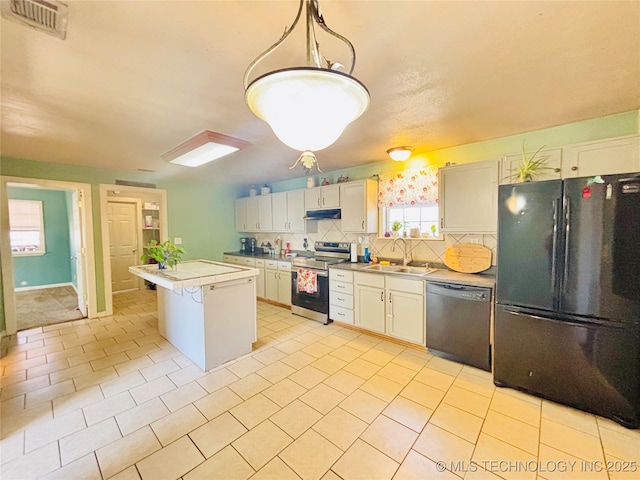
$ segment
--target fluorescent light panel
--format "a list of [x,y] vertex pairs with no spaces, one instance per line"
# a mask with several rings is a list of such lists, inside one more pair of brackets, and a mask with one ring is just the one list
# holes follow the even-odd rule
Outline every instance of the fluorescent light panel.
[[192,167],[196,167],[212,161],[239,150],[248,145],[248,142],[230,136],[206,130],[193,137],[166,153],[162,155],[163,159],[171,163]]

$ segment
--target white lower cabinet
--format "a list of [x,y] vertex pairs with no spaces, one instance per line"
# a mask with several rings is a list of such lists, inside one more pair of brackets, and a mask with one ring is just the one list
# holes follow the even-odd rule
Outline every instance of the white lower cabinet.
[[426,327],[424,281],[408,279],[392,275],[371,274],[354,272],[354,309],[355,325],[375,332],[384,334],[416,344],[425,345],[425,333]]
[[270,260],[265,260],[265,298],[288,306],[291,305],[291,266],[289,262]]
[[259,275],[256,279],[256,295],[261,298],[265,298],[265,260],[259,259],[255,259],[255,268],[259,270]]
[[353,273],[349,271],[333,269],[329,269],[329,318],[334,321],[354,325],[354,320],[353,310],[354,306]]

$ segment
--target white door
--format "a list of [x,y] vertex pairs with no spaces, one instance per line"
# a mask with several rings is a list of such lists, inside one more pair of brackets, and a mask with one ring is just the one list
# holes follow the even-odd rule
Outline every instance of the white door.
[[85,287],[85,280],[84,267],[85,251],[83,237],[83,230],[81,210],[84,209],[83,200],[79,194],[78,190],[74,190],[72,194],[72,214],[71,252],[72,250],[71,261],[75,269],[75,278],[72,279],[77,291],[78,299],[78,307],[83,316],[87,317],[87,301]]
[[374,287],[362,286],[356,286],[356,293],[355,297],[357,322],[360,327],[380,333],[385,333],[385,308],[384,289]]
[[321,195],[322,193],[321,206],[323,208],[340,208],[340,185],[334,185],[321,187]]
[[138,257],[138,232],[136,203],[107,202],[107,209],[109,232],[112,282],[112,293],[139,288],[137,277],[129,273],[128,267],[139,264]]
[[391,290],[387,294],[388,298],[387,313],[387,328],[386,333],[392,336],[418,344],[425,345],[424,332],[425,328],[424,307],[424,297],[421,295]]
[[304,217],[306,213],[304,199],[304,190],[295,190],[287,192],[287,206],[288,226],[288,230],[292,232],[305,232],[305,222]]
[[271,269],[265,269],[265,298],[274,301],[278,301],[278,271]]
[[272,231],[273,229],[272,210],[271,195],[266,196],[260,196],[258,201],[258,205],[259,231]]
[[278,302],[288,306],[292,305],[291,304],[291,299],[292,293],[291,280],[292,278],[291,271],[286,271],[278,270]]
[[289,220],[288,219],[287,194],[286,192],[271,194],[272,214],[272,226],[274,232],[285,232],[289,230],[288,225]]
[[593,142],[571,146],[564,149],[563,168],[563,177],[567,178],[635,172],[640,170],[640,135],[625,138]]
[[344,232],[365,232],[365,201],[364,182],[354,182],[341,185],[340,198],[342,214],[341,217],[341,230]]

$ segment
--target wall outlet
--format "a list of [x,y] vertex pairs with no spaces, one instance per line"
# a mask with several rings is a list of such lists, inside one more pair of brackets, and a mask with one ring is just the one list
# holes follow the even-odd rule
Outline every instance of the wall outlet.
[[482,244],[482,241],[480,236],[471,236],[468,238],[468,242],[472,244]]
[[182,237],[175,237],[174,240],[174,244],[177,245],[181,245],[182,243]]

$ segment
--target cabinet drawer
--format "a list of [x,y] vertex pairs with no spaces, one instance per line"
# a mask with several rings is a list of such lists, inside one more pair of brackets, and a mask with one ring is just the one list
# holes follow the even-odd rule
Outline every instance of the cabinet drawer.
[[329,310],[329,315],[332,320],[353,325],[354,321],[353,310],[341,307],[334,305],[330,305]]
[[354,283],[357,285],[362,285],[384,289],[385,287],[385,275],[376,274],[368,273],[354,272]]
[[343,294],[339,292],[330,292],[330,304],[341,307],[351,309],[353,308],[353,296],[348,294]]
[[232,256],[228,255],[224,254],[226,255],[223,255],[223,262],[226,263],[232,263]]
[[353,282],[353,272],[337,269],[329,269],[330,276],[330,280],[334,281],[345,282]]
[[282,261],[278,261],[277,264],[277,268],[280,270],[285,270],[290,271],[291,269],[291,264],[290,262]]
[[255,266],[258,267],[264,268],[265,266],[265,260],[260,259],[256,259],[255,262]]
[[419,294],[424,296],[425,292],[425,282],[422,280],[413,280],[387,275],[387,288],[393,290],[409,293]]
[[278,261],[274,260],[265,260],[265,264],[266,268],[271,269],[277,269],[278,267]]
[[329,288],[330,292],[342,293],[346,294],[353,295],[353,283],[348,283],[337,281],[330,279]]
[[249,266],[255,266],[255,259],[251,258],[241,258],[240,260],[240,264],[242,265]]

